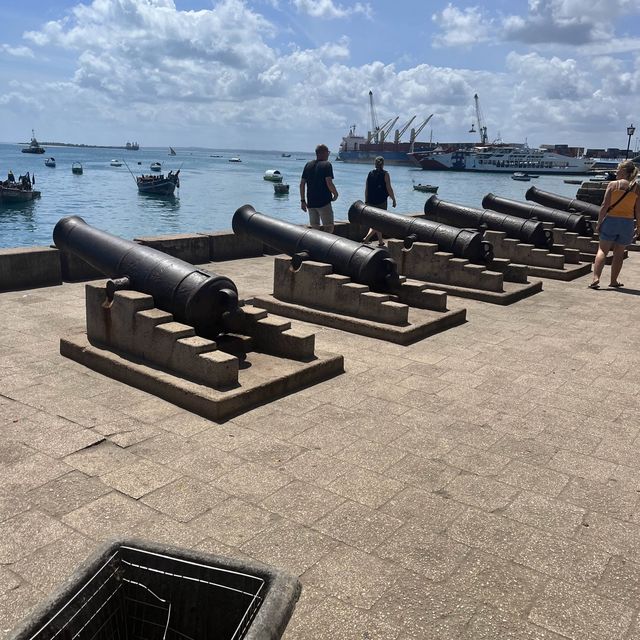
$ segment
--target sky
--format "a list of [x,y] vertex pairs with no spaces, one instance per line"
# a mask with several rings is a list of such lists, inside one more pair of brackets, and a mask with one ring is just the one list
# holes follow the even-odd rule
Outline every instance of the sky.
[[27,142],[33,128],[39,140],[118,146],[131,139],[146,147],[159,146],[310,151],[322,141],[334,152],[352,124],[363,135],[372,127],[368,92],[372,91],[378,124],[397,116],[400,128],[413,116],[417,125],[433,114],[418,140],[478,142],[474,95],[478,93],[481,116],[491,141],[627,148],[627,125],[640,123],[640,0],[493,0],[481,3],[431,0],[195,0],[22,0],[2,3],[0,18],[0,142]]

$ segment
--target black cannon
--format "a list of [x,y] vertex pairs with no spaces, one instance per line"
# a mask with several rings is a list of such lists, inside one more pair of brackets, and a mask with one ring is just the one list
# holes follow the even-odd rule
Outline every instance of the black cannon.
[[115,279],[107,282],[107,293],[111,297],[116,289],[130,289],[152,295],[158,308],[171,313],[177,321],[193,326],[200,335],[210,337],[222,332],[222,318],[225,313],[236,309],[238,305],[238,295],[236,285],[228,278],[201,270],[190,264],[158,250],[132,242],[93,227],[77,216],[69,216],[58,221],[53,232],[54,243],[59,249],[72,253],[109,277]]
[[430,220],[392,213],[382,209],[366,205],[358,199],[350,208],[348,213],[349,221],[355,224],[367,225],[388,236],[405,240],[405,247],[410,248],[413,242],[425,242],[437,244],[441,250],[453,253],[456,257],[465,258],[473,262],[490,262],[493,258],[493,252],[490,244],[482,239],[482,233],[466,229],[462,229]]
[[509,238],[515,238],[541,248],[551,248],[553,241],[552,233],[540,222],[529,220],[490,210],[473,208],[441,200],[434,194],[426,202],[424,208],[425,215],[437,222],[448,224],[458,227],[486,228],[492,230],[505,232]]
[[535,202],[544,206],[571,212],[575,212],[589,216],[593,219],[597,219],[601,208],[597,205],[585,202],[575,198],[570,198],[541,190],[533,186],[526,191],[525,196],[526,200]]
[[550,222],[556,227],[565,229],[583,236],[589,236],[593,235],[592,221],[583,215],[549,208],[541,205],[522,202],[500,197],[489,192],[482,200],[483,207],[522,218],[528,219],[535,218],[541,221]]
[[391,259],[386,249],[375,248],[319,230],[306,228],[276,219],[256,211],[251,205],[244,205],[235,211],[232,221],[232,227],[235,235],[247,234],[259,239],[269,246],[291,256],[293,267],[297,269],[304,260],[312,260],[331,264],[337,273],[351,277],[356,282],[369,285],[373,289],[388,291],[397,288],[400,284],[395,261]]

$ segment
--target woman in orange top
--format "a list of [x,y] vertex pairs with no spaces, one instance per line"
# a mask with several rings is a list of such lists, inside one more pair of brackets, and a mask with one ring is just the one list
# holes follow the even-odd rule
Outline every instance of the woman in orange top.
[[593,280],[589,287],[598,290],[600,278],[606,261],[607,254],[611,250],[613,254],[609,287],[618,288],[624,286],[617,280],[621,270],[626,246],[632,243],[640,229],[640,188],[635,181],[638,171],[632,161],[627,160],[620,163],[617,168],[616,180],[610,182],[606,190],[603,202],[599,214],[596,230],[599,234],[599,248],[595,259],[593,273]]

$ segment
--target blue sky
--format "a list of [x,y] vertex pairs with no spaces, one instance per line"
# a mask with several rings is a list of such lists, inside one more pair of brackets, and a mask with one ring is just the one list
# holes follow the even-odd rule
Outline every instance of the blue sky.
[[368,92],[372,89],[380,122],[399,115],[399,125],[415,114],[417,123],[434,113],[420,140],[470,141],[469,127],[476,119],[472,97],[477,92],[490,139],[536,144],[553,143],[588,146],[626,146],[626,127],[637,118],[640,99],[640,0],[496,0],[482,3],[412,0],[98,0],[80,2],[24,0],[4,4],[0,26],[0,142],[26,141],[33,127],[41,140],[113,145],[136,139],[142,145],[305,150],[323,140],[334,150],[352,123],[363,133],[369,128]]

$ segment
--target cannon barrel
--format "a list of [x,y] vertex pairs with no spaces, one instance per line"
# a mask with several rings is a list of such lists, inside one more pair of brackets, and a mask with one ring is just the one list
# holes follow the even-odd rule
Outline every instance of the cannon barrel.
[[238,294],[236,286],[229,278],[201,270],[191,264],[171,256],[161,251],[132,242],[98,229],[88,224],[80,216],[69,216],[58,221],[53,232],[54,243],[59,249],[74,254],[107,276],[119,280],[108,283],[107,290],[112,295],[114,288],[133,289],[153,296],[155,304],[158,308],[171,313],[177,321],[193,326],[201,336],[213,336],[222,331],[222,317],[225,312],[235,310],[238,305]]
[[478,209],[444,201],[433,195],[425,203],[424,210],[425,214],[436,222],[440,222],[458,227],[468,227],[479,228],[483,226],[491,230],[505,232],[509,238],[515,238],[541,248],[550,248],[553,244],[553,238],[551,232],[547,230],[541,222],[525,219],[486,209]]
[[280,220],[258,212],[250,205],[244,205],[236,210],[233,216],[232,225],[234,233],[250,235],[259,239],[269,246],[291,256],[294,268],[298,268],[303,260],[312,260],[332,264],[336,273],[348,276],[358,283],[369,285],[372,289],[393,290],[400,284],[395,261],[390,256],[386,249],[375,248],[316,229],[311,229]]
[[539,220],[552,223],[557,227],[565,229],[583,236],[590,236],[594,234],[590,219],[581,214],[573,213],[549,208],[541,205],[522,202],[500,197],[489,192],[482,200],[483,207],[527,219],[535,218]]
[[462,229],[426,219],[392,213],[382,209],[366,205],[358,199],[350,208],[348,213],[349,221],[353,223],[367,225],[388,236],[406,240],[411,238],[415,241],[434,243],[438,245],[441,250],[453,253],[456,257],[465,258],[474,262],[490,262],[493,258],[492,246],[482,239],[482,233],[466,229]]
[[589,216],[593,219],[597,219],[601,208],[597,205],[582,201],[576,198],[570,198],[553,193],[544,191],[532,186],[526,191],[525,196],[526,200],[535,202],[544,206],[571,212],[575,212]]

